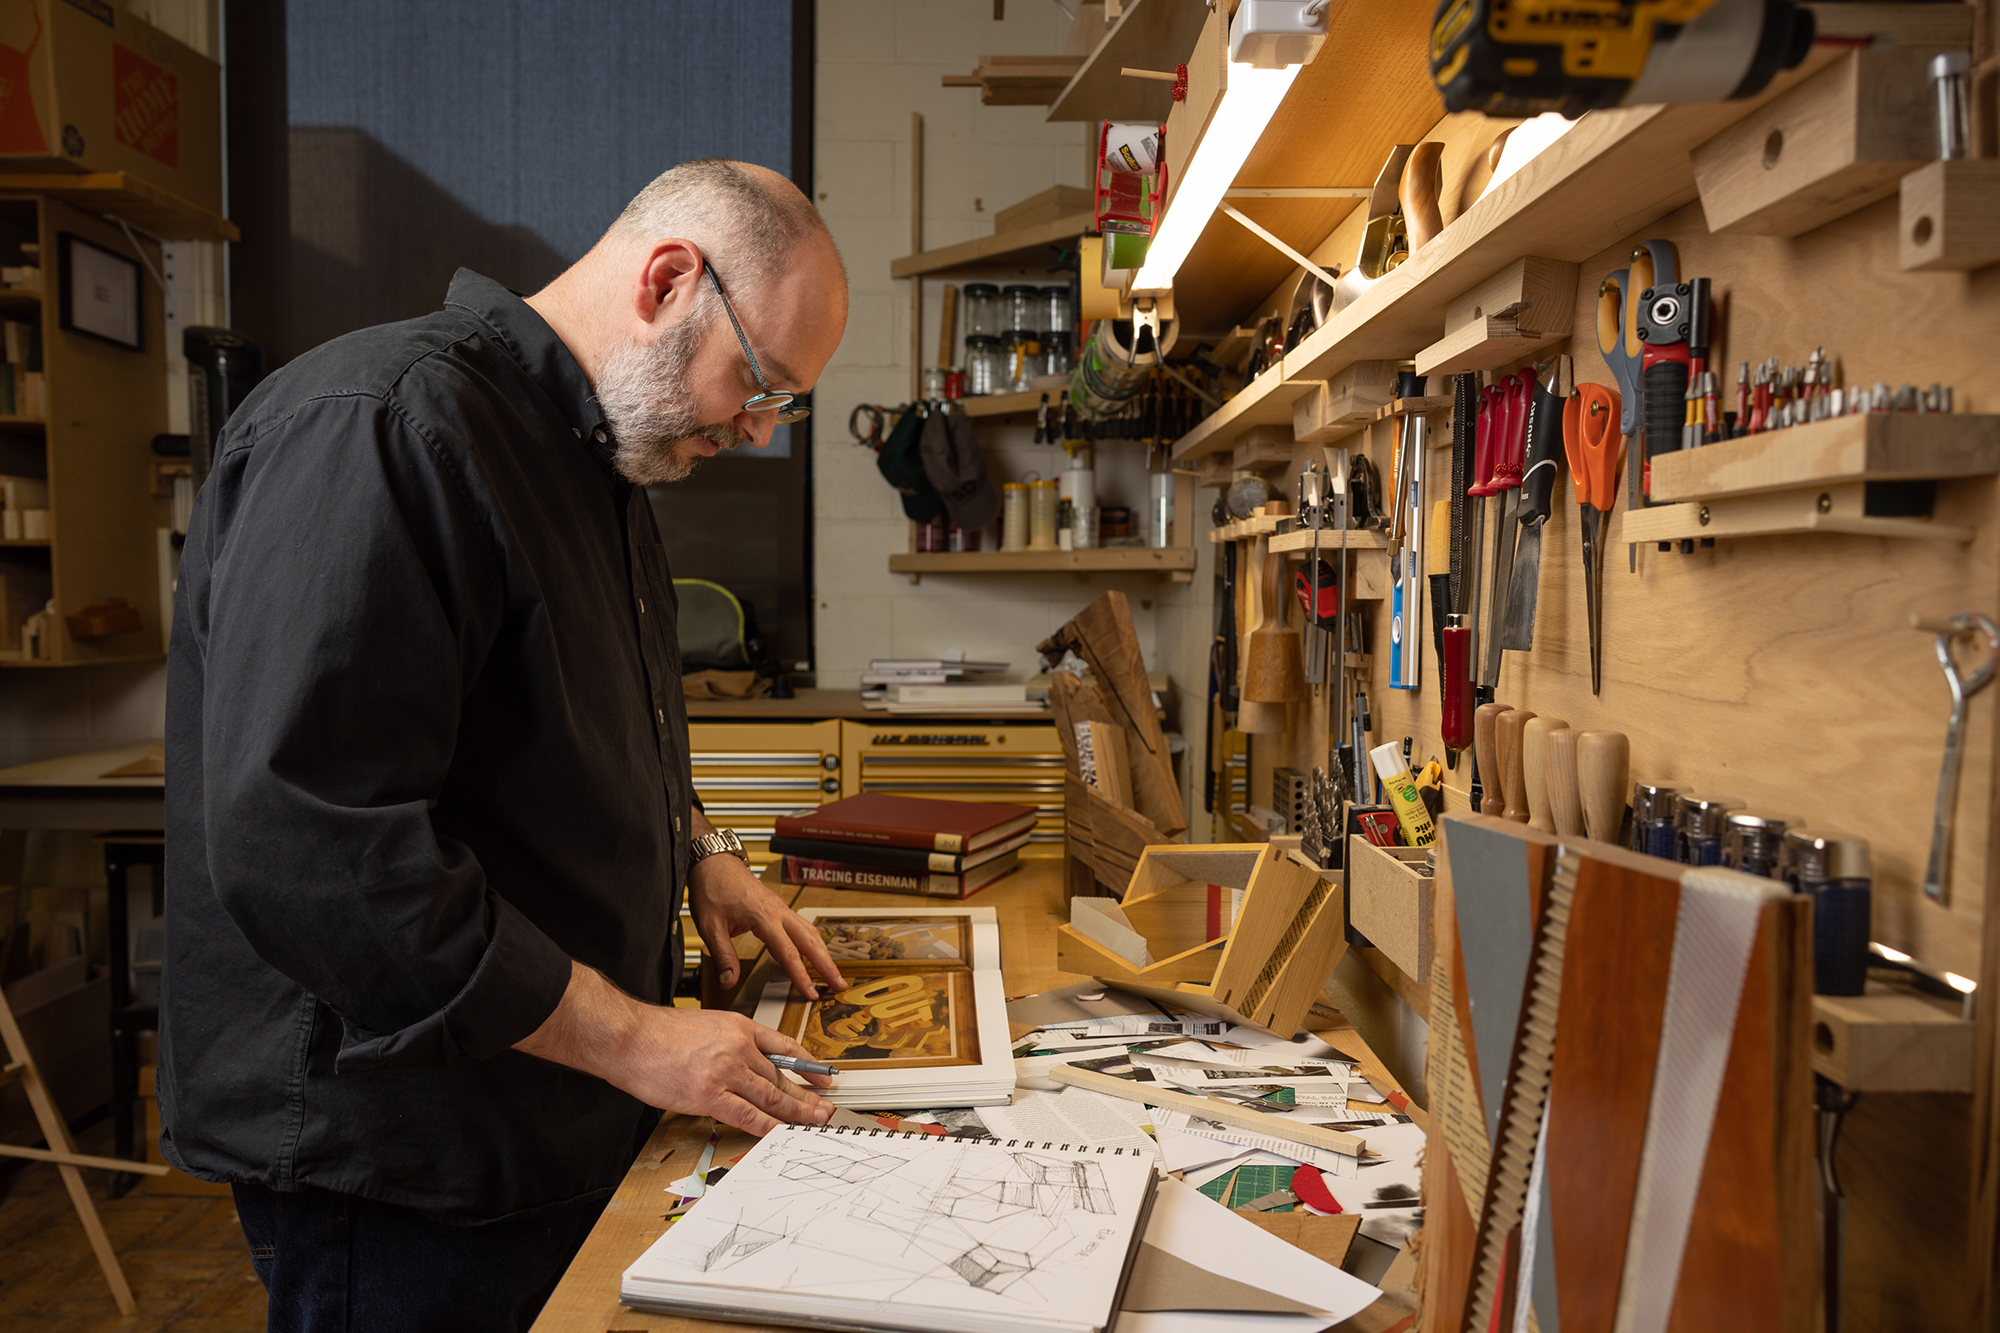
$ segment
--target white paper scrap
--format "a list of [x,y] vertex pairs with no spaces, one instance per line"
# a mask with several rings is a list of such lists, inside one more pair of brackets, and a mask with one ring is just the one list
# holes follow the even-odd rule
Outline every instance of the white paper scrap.
[[[1161,1181],[1145,1236],[1146,1243],[1208,1271],[1250,1281],[1269,1291],[1324,1310],[1327,1324],[1347,1319],[1374,1303],[1380,1290],[1270,1234],[1177,1180]],[[1290,1330],[1294,1333],[1326,1325],[1296,1316],[1222,1315],[1223,1322],[1183,1318],[1187,1312],[1130,1312],[1119,1315],[1118,1333],[1219,1333],[1223,1330]]]
[[989,1131],[1003,1142],[1010,1140],[1126,1148],[1157,1156],[1158,1146],[1150,1135],[1104,1104],[1115,1100],[1073,1088],[1061,1093],[1039,1092],[1017,1092],[1011,1105],[978,1107],[976,1112]]
[[1421,1204],[1419,1159],[1425,1140],[1424,1130],[1412,1123],[1367,1129],[1365,1136],[1370,1152],[1359,1165],[1359,1169],[1344,1176],[1323,1172],[1329,1189],[1344,1211],[1361,1214],[1361,1235],[1399,1248],[1417,1227]]
[[1242,1129],[1167,1108],[1157,1108],[1154,1113],[1155,1131],[1172,1130],[1197,1134],[1224,1143],[1270,1152],[1319,1167],[1324,1175],[1353,1178],[1358,1174],[1359,1163],[1356,1158],[1324,1149]]

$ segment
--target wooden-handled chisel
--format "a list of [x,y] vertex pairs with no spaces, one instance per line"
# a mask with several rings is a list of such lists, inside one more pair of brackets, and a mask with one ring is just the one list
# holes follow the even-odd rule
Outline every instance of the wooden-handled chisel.
[[1504,805],[1504,794],[1500,771],[1497,731],[1497,722],[1500,715],[1511,710],[1511,705],[1496,702],[1479,705],[1474,712],[1474,743],[1478,777],[1483,789],[1483,799],[1478,812],[1488,815],[1500,815]]
[[1528,421],[1527,455],[1517,514],[1521,526],[1505,608],[1504,623],[1498,633],[1502,650],[1532,651],[1538,592],[1542,531],[1551,513],[1551,496],[1565,458],[1562,431],[1564,405],[1574,386],[1573,359],[1563,354],[1542,368],[1531,402]]
[[1526,803],[1531,827],[1550,833],[1555,833],[1550,762],[1552,734],[1570,729],[1565,719],[1539,715],[1527,723],[1523,738],[1523,768]]
[[1576,743],[1578,780],[1587,836],[1593,840],[1616,844],[1620,842],[1625,810],[1625,794],[1628,789],[1630,746],[1624,733],[1606,730],[1590,730],[1579,734]]
[[1516,709],[1502,713],[1497,720],[1498,766],[1504,789],[1505,805],[1500,814],[1506,819],[1524,823],[1529,819],[1529,812],[1525,799],[1524,744],[1526,724],[1537,716],[1533,711]]

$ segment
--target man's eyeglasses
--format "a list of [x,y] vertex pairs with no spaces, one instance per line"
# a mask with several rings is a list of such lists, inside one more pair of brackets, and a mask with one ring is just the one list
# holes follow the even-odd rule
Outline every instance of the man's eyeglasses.
[[810,407],[794,406],[797,396],[791,392],[776,390],[769,385],[750,346],[713,265],[704,261],[704,268],[711,280],[747,359],[760,392],[744,401],[741,409],[752,412],[777,411],[777,424],[788,425],[806,419],[811,413]]

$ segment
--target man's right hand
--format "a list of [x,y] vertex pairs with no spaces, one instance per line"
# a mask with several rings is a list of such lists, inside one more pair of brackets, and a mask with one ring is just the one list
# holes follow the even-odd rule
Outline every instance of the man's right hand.
[[[515,1049],[595,1075],[651,1105],[671,1112],[708,1117],[761,1137],[781,1123],[825,1124],[833,1106],[771,1065],[766,1054],[810,1055],[796,1042],[733,1011],[679,1009],[646,1004],[624,993],[595,970],[573,962],[572,975],[560,1005],[536,1031],[515,1045]],[[812,1075],[814,1086],[830,1086],[830,1080]]]

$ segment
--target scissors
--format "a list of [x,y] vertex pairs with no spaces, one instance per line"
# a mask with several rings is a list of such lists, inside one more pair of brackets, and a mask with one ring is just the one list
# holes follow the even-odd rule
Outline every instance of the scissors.
[[1627,443],[1620,425],[1621,398],[1618,392],[1600,384],[1579,382],[1564,407],[1563,435],[1565,449],[1580,510],[1593,696],[1601,691],[1604,550]]
[[[1596,324],[1599,348],[1617,383],[1621,404],[1619,430],[1624,436],[1638,436],[1644,425],[1645,373],[1649,348],[1639,337],[1640,298],[1655,285],[1672,285],[1676,281],[1678,258],[1673,242],[1657,238],[1640,243],[1631,253],[1630,267],[1609,273],[1600,283]],[[1649,477],[1645,475],[1645,457],[1656,450],[1649,447],[1644,453],[1633,451],[1628,482],[1628,508],[1645,503]]]

